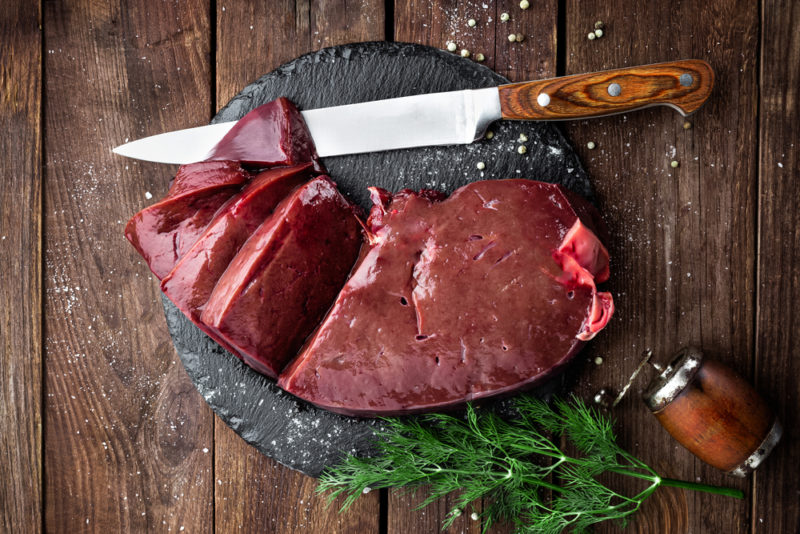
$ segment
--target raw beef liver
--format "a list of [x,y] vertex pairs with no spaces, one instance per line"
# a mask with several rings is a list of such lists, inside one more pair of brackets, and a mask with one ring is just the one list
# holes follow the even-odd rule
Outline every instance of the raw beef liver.
[[392,198],[386,191],[373,190],[374,206],[369,220],[370,244],[328,314],[300,354],[280,375],[279,385],[287,391],[321,407],[344,414],[369,416],[417,412],[452,406],[468,400],[509,392],[543,379],[567,362],[608,320],[614,309],[610,294],[596,292],[595,283],[608,277],[608,254],[593,232],[599,220],[588,203],[567,193],[561,186],[526,180],[499,180],[472,183],[457,190],[447,200],[438,200],[438,195],[404,191]]
[[346,279],[358,255],[362,240],[361,228],[351,206],[327,177],[318,177],[296,190],[278,206],[274,214],[257,229],[240,250],[218,282],[201,316],[201,320],[216,336],[235,348],[246,364],[274,378],[294,355],[331,305]]
[[317,157],[313,141],[302,116],[293,103],[282,97],[256,108],[239,120],[235,125],[211,151],[208,160],[235,160],[246,164],[267,167],[299,164],[311,161],[316,161]]
[[221,206],[240,190],[242,186],[251,177],[235,162],[222,161],[190,164],[180,168],[167,195],[160,201],[140,211],[126,224],[125,236],[145,259],[153,273],[160,279],[167,275],[178,261],[198,239]]
[[204,331],[225,347],[232,350],[223,340],[217,338],[199,319],[202,311],[220,277],[248,238],[273,212],[277,205],[296,188],[311,178],[311,163],[299,166],[278,168],[262,172],[237,195],[223,207],[192,247],[177,263],[170,273],[162,280],[161,289],[180,310]]

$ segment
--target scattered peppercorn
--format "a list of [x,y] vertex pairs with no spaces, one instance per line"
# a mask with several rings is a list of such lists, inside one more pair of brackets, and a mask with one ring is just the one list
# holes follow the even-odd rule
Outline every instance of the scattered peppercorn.
[[478,162],[476,166],[478,170],[484,170],[486,166],[484,162],[480,161],[482,162]]
[[517,42],[523,42],[525,37],[524,36],[523,34],[519,33],[518,32],[515,36]]
[[483,53],[477,53],[474,58],[476,61],[481,62],[485,60],[485,57]]
[[477,512],[473,512],[470,517],[474,521],[478,521],[480,517],[478,513]]
[[494,132],[490,130],[486,132],[485,137],[487,139],[492,139],[494,136]]
[[517,148],[517,152],[520,154],[524,154],[527,152],[527,148],[525,145],[521,145]]
[[688,121],[685,121],[683,124],[683,129],[688,130],[692,128],[692,124]]
[[523,133],[520,133],[519,136],[519,140],[520,142],[524,142],[528,141],[528,137]]
[[603,35],[603,30],[601,29],[596,29],[594,32],[594,33],[597,38],[601,38]]
[[452,42],[448,42],[446,45],[447,50],[451,52],[455,52],[457,50],[457,46],[456,43]]
[[598,356],[594,358],[594,362],[597,366],[602,365],[603,361],[603,358],[599,356]]
[[508,36],[508,40],[513,43],[514,42],[516,41],[516,36],[515,34],[511,34]]
[[679,162],[677,160],[673,160],[672,162],[671,160],[670,166],[673,168],[677,168],[679,166]]
[[521,0],[519,5],[521,9],[525,10],[529,8],[530,6],[530,4],[528,0]]
[[461,515],[462,514],[462,510],[458,508],[454,508],[451,513],[452,513],[453,516],[457,517]]
[[587,144],[587,148],[591,150],[595,149],[596,147],[596,146],[595,142],[591,141],[590,140]]
[[601,388],[595,395],[593,399],[596,404],[606,408],[610,407],[613,400],[611,392],[604,388]]
[[597,37],[596,36],[595,32],[590,32],[587,36],[587,37],[589,40],[593,40]]
[[467,23],[469,27],[475,27],[476,25],[476,20],[474,19],[469,19]]
[[466,58],[470,57],[470,53],[468,49],[462,49],[460,53],[461,56],[465,58]]
[[503,22],[507,22],[510,18],[509,14],[505,12],[502,12],[500,16],[500,21]]
[[597,29],[604,29],[604,23],[601,21],[596,21],[594,25],[594,28]]

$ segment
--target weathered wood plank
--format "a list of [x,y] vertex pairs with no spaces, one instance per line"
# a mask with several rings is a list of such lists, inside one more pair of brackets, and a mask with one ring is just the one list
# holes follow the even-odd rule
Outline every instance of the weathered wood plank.
[[[484,55],[486,65],[513,81],[523,81],[556,76],[556,39],[558,12],[558,1],[552,0],[530,2],[536,7],[526,10],[520,9],[518,0],[501,0],[494,2],[481,2],[450,0],[437,0],[425,3],[399,2],[395,3],[395,39],[443,48],[451,41],[457,44],[457,53],[466,48],[474,60],[478,52]],[[390,494],[388,501],[388,532],[399,534],[409,532],[433,532],[439,530],[442,522],[453,506],[449,499],[434,504],[422,510],[413,510],[426,497],[423,491],[416,495],[404,495]],[[481,522],[471,520],[472,509],[465,511],[447,532],[481,532]],[[523,34],[523,42],[509,42],[508,35]],[[506,22],[500,21],[501,13],[508,13],[510,19]],[[491,532],[504,532],[506,527],[497,526]],[[469,18],[477,20],[474,27],[467,26]],[[476,511],[480,512],[481,504],[476,502]]]
[[[566,74],[695,57],[707,60],[716,71],[716,87],[708,103],[690,120],[692,129],[683,129],[684,119],[669,108],[655,109],[604,119],[569,124],[566,128],[594,181],[600,207],[611,232],[612,277],[609,286],[617,302],[617,315],[590,347],[587,357],[602,356],[606,361],[599,367],[588,363],[579,388],[587,397],[605,385],[619,389],[628,379],[645,347],[653,348],[656,361],[665,362],[678,347],[692,342],[748,378],[751,374],[754,343],[754,285],[757,92],[758,8],[751,2],[719,1],[699,9],[695,4],[635,2],[616,0],[599,5],[571,0],[566,3]],[[621,444],[653,466],[662,466],[666,476],[748,489],[747,481],[730,478],[701,463],[672,439],[649,414],[638,396],[647,379],[642,378],[614,414],[618,421]],[[703,494],[685,493],[686,506],[670,506],[668,499],[645,508],[629,530],[645,533],[686,524],[689,532],[744,532],[749,530],[749,500],[740,501]],[[604,37],[592,41],[586,38],[598,19],[605,22]],[[609,524],[597,532],[617,532],[617,527]],[[587,141],[595,141],[597,149],[587,150]],[[671,169],[670,161],[679,161],[680,167]]]
[[[280,0],[275,2],[259,2],[219,3],[217,10],[217,108],[221,107],[246,85],[279,65],[304,53],[327,46],[359,41],[380,40],[384,35],[384,1],[370,0],[355,4],[341,0],[330,0],[322,2],[300,2]],[[217,421],[215,433],[215,496],[216,508],[215,523],[217,532],[344,532],[377,532],[379,528],[379,492],[361,498],[346,514],[338,514],[338,503],[326,508],[325,497],[315,496],[316,481],[282,466],[258,453],[221,422]]]
[[0,4],[0,129],[4,133],[0,138],[0,260],[3,272],[0,288],[0,430],[0,531],[40,532],[42,527],[42,445],[41,402],[42,388],[41,253],[42,187],[40,130],[42,73],[40,9],[38,3],[12,0]]
[[121,2],[49,2],[45,4],[46,82],[45,305],[46,397],[45,446],[46,530],[54,532],[209,532],[213,529],[212,415],[186,376],[172,348],[159,301],[157,283],[123,235],[124,224],[131,215],[165,193],[174,168],[125,160],[110,153],[110,148],[132,138],[207,122],[211,108],[209,3],[205,0],[179,2],[137,0]]
[[800,212],[797,207],[798,171],[800,165],[800,36],[797,32],[800,21],[800,5],[796,2],[762,2],[759,148],[759,228],[756,377],[757,388],[770,400],[783,424],[785,431],[783,441],[754,476],[755,502],[752,520],[754,533],[800,532],[800,482],[797,465],[800,448],[795,432],[800,426],[800,382],[800,363],[796,357],[800,338],[795,327],[798,318],[797,303],[800,298]]

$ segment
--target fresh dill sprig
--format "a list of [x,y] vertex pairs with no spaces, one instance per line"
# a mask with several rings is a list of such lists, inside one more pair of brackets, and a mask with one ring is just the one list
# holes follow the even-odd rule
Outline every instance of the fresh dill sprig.
[[[514,402],[517,418],[502,418],[490,410],[479,410],[469,403],[464,417],[442,414],[431,414],[413,418],[385,418],[386,429],[378,433],[378,454],[370,458],[346,457],[342,463],[325,471],[319,481],[317,492],[329,492],[329,501],[346,494],[341,510],[346,510],[362,493],[381,488],[405,488],[409,491],[423,485],[429,487],[429,496],[420,504],[421,508],[451,493],[455,495],[455,506],[444,519],[443,528],[448,528],[471,502],[485,497],[488,501],[480,515],[485,533],[495,523],[510,523],[518,534],[537,533],[586,532],[591,525],[608,520],[626,521],[659,486],[673,486],[740,498],[744,495],[738,490],[663,478],[647,465],[618,446],[613,430],[613,421],[573,396],[569,401],[557,400],[551,405],[530,396],[520,396]],[[642,479],[644,489],[632,496],[620,493],[597,479],[603,472]],[[563,435],[580,454],[568,457],[559,444]]]

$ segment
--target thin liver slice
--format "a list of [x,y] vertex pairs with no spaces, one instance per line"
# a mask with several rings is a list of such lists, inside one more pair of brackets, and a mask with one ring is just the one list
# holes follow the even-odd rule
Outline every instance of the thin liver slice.
[[343,414],[369,416],[417,412],[452,406],[470,400],[509,392],[532,384],[551,374],[570,360],[588,338],[604,326],[614,309],[610,294],[596,292],[594,275],[607,276],[608,253],[587,225],[575,225],[594,210],[585,201],[568,195],[560,186],[527,180],[503,180],[472,183],[456,191],[447,200],[437,201],[436,195],[403,192],[391,198],[385,191],[374,190],[370,244],[324,320],[300,354],[280,376],[279,385],[287,391],[321,407]]
[[250,236],[273,212],[277,205],[295,189],[310,178],[312,163],[299,166],[279,168],[265,171],[256,176],[246,187],[223,207],[208,226],[202,235],[162,281],[161,289],[180,310],[200,328],[228,349],[233,350],[222,340],[217,338],[199,319],[203,309],[217,283],[230,263]]
[[297,189],[281,203],[272,216],[257,229],[240,250],[216,285],[200,318],[214,335],[236,350],[245,363],[264,374],[275,377],[298,350],[331,305],[346,279],[358,255],[362,240],[360,225],[351,206],[327,177],[318,177]]
[[235,194],[251,176],[235,162],[222,161],[190,164],[181,167],[167,195],[160,201],[140,211],[128,221],[125,231],[126,237],[143,257],[154,274],[160,280],[170,272],[177,262],[195,243],[219,209]]
[[293,103],[286,98],[282,97],[255,108],[236,123],[236,124],[210,152],[207,160],[234,160],[247,164],[268,167],[298,164],[317,160],[316,150],[313,141],[302,116]]

